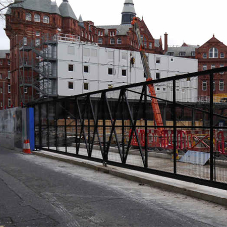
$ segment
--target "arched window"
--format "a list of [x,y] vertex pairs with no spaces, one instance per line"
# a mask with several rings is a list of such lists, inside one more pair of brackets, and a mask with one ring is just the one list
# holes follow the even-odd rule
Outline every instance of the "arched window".
[[44,16],[43,19],[43,23],[45,23],[49,24],[49,17],[48,16]]
[[122,42],[121,38],[118,38],[117,40],[117,44],[122,44]]
[[26,13],[26,21],[31,21],[32,17],[30,13]]
[[218,49],[213,47],[213,49],[212,47],[209,51],[209,58],[218,58]]
[[98,42],[99,44],[103,44],[103,39],[102,38],[98,38]]
[[35,14],[34,17],[34,21],[36,22],[40,22],[40,15],[39,14]]
[[110,44],[115,44],[115,39],[113,38],[110,39]]

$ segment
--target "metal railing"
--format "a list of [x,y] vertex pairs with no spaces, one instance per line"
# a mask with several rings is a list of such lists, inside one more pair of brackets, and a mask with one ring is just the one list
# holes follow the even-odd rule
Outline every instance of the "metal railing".
[[[35,121],[36,149],[49,151],[104,163],[145,172],[192,182],[219,188],[227,189],[227,128],[225,124],[227,120],[227,105],[216,105],[213,100],[213,81],[217,73],[227,71],[227,67],[200,72],[187,74],[151,81],[134,84],[62,98],[31,104],[35,109]],[[208,83],[210,102],[206,103],[181,102],[177,100],[176,91],[176,81],[186,80],[190,82],[188,78],[201,76],[206,74]],[[173,85],[172,97],[173,102],[156,97],[152,97],[148,92],[148,85],[166,83]],[[150,104],[153,98],[158,100],[163,120],[163,126],[156,126],[154,122],[154,114]],[[162,127],[162,131],[157,129]]]

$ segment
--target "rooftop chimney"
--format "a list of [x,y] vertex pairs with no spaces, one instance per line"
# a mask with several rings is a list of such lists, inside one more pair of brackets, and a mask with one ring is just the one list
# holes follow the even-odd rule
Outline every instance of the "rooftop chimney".
[[164,52],[166,53],[168,49],[168,35],[166,32],[164,35]]

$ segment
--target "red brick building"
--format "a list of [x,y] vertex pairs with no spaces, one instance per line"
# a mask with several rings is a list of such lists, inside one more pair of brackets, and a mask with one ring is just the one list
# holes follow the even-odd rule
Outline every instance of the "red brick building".
[[[210,69],[223,67],[227,66],[227,46],[221,42],[214,36],[204,44],[198,48],[196,50],[196,54],[195,58],[198,59],[199,69],[199,71],[208,70]],[[219,102],[222,97],[227,97],[227,74],[226,72],[222,72],[214,75],[214,82],[213,86],[214,96],[214,101],[215,101]],[[210,87],[209,80],[209,76],[200,76],[198,82],[198,94],[200,101],[209,102],[209,93]]]
[[0,50],[0,110],[10,107],[11,107],[11,95],[10,78],[10,52],[7,50]]
[[[20,76],[20,53],[19,49],[21,41],[25,45],[29,45],[32,40],[35,42],[35,46],[39,47],[42,39],[43,35],[48,34],[52,36],[59,33],[75,35],[79,36],[81,41],[93,42],[97,43],[101,46],[113,48],[117,48],[131,50],[138,50],[138,46],[136,36],[132,30],[131,22],[132,18],[136,15],[133,2],[132,0],[125,0],[125,1],[122,13],[122,21],[121,25],[109,26],[95,26],[92,21],[83,21],[81,15],[78,20],[75,14],[68,1],[69,0],[64,0],[58,8],[57,3],[50,0],[26,0],[22,3],[19,4],[20,0],[15,0],[15,4],[9,8],[6,14],[6,26],[5,31],[10,40],[10,57],[12,63],[10,67],[11,75],[11,103],[15,106],[19,106],[21,101],[20,97],[23,92],[25,99],[32,92],[30,87],[21,87]],[[141,35],[143,39],[146,52],[162,54],[163,52],[161,39],[154,39],[142,18],[139,22],[141,30]],[[31,62],[36,56],[27,53],[26,58]],[[28,79],[31,75],[31,73],[28,69],[26,72],[23,72]]]

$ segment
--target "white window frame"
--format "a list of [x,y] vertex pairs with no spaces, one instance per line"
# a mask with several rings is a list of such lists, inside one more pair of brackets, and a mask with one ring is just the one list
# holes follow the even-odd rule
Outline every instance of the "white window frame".
[[27,94],[28,92],[28,87],[24,87],[24,93]]
[[215,65],[211,65],[211,69],[215,69],[216,68]]
[[[83,86],[84,90],[87,90],[85,91],[89,90],[89,83],[88,82],[84,82]],[[87,84],[87,89],[85,89],[85,84]]]
[[[68,89],[70,90],[74,90],[74,82],[72,81],[68,81]],[[72,88],[70,88],[70,84],[72,84]]]
[[117,39],[117,44],[122,44],[122,39],[120,38]]
[[36,31],[36,36],[39,37],[40,37],[40,33],[41,35],[40,31]]
[[8,83],[8,92],[10,95],[11,91],[11,87]]
[[207,81],[202,81],[202,91],[207,91]]
[[[84,73],[89,73],[90,71],[90,67],[88,65],[84,65],[84,70],[83,71]],[[88,70],[89,71],[85,72],[85,67],[89,68],[88,69]]]
[[26,13],[26,21],[31,21],[32,20],[32,16],[31,13]]
[[214,47],[213,47],[209,49],[209,58],[218,58],[218,49]]
[[50,22],[50,18],[47,16],[43,16],[43,23],[49,24]]
[[113,38],[110,39],[110,44],[113,45],[115,44],[115,39]]
[[[127,70],[126,69],[122,69],[122,76],[125,77],[127,76]],[[124,70],[126,75],[123,75],[123,70]]]
[[225,55],[222,51],[220,54],[220,58],[224,58],[225,56]]
[[[74,65],[72,64],[68,64],[68,72],[74,72]],[[69,70],[70,66],[73,66],[73,70]]]
[[203,65],[203,71],[206,71],[207,69],[207,65]]
[[203,53],[203,59],[207,59],[207,53]]
[[224,82],[225,81],[221,80],[219,82],[219,91],[224,91]]
[[39,14],[35,14],[34,17],[34,21],[36,22],[40,22],[41,20],[41,18]]
[[[114,74],[114,69],[112,68],[108,68],[108,75],[112,75]],[[109,69],[112,69],[112,73],[111,74],[109,73]]]

